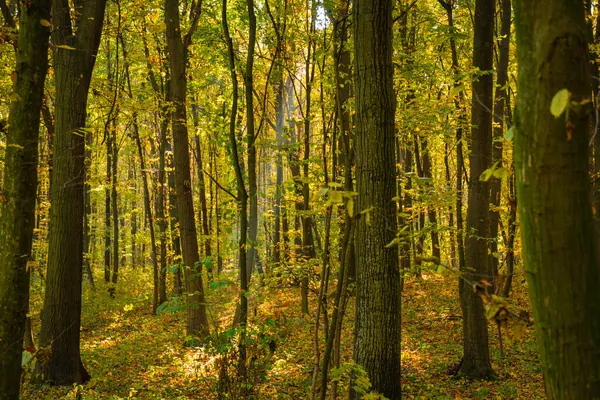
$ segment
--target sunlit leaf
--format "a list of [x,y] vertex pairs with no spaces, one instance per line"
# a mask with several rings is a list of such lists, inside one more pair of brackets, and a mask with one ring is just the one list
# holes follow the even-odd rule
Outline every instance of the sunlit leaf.
[[550,111],[555,118],[560,117],[567,107],[569,102],[569,93],[566,88],[562,89],[555,94],[551,102]]

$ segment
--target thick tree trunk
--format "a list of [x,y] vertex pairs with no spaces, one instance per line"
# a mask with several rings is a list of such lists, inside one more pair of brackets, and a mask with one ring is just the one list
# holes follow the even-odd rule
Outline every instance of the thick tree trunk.
[[[561,0],[545,3],[529,0],[515,1],[517,44],[517,57],[519,68],[515,142],[515,161],[524,261],[533,311],[547,399],[587,399],[600,398],[600,288],[600,271],[594,245],[594,231],[588,170],[589,106],[577,107],[578,103],[590,100],[589,61],[583,2]],[[565,111],[556,119],[548,110],[555,95],[564,88],[570,92]]]
[[[470,179],[466,227],[467,233],[465,244],[465,266],[459,279],[459,293],[463,317],[463,338],[464,352],[461,373],[474,379],[489,378],[494,375],[489,356],[488,333],[488,323],[485,316],[481,293],[473,291],[473,284],[478,283],[489,275],[488,263],[489,211],[489,183],[479,179],[480,175],[491,166],[492,118],[490,111],[493,105],[493,76],[488,73],[476,78],[473,83],[471,147],[470,162]],[[493,33],[495,0],[476,0],[474,31],[473,65],[481,71],[491,71],[493,67]]]
[[0,393],[0,400],[11,400],[19,398],[21,375],[21,363],[29,295],[29,271],[27,265],[31,256],[31,251],[35,218],[37,179],[38,147],[41,106],[48,63],[48,41],[50,29],[39,22],[49,21],[51,0],[33,0],[26,4],[21,3],[18,43],[16,58],[14,92],[20,100],[13,100],[10,105],[3,179],[1,190],[4,200],[0,202],[0,282]]
[[179,9],[177,0],[165,0],[165,19],[167,31],[167,39],[171,77],[171,99],[174,105],[171,116],[174,147],[175,181],[180,235],[182,243],[183,262],[186,273],[186,288],[189,296],[188,300],[189,304],[187,322],[187,335],[198,335],[202,337],[208,335],[209,329],[204,293],[202,274],[202,267],[199,261],[199,255],[191,183],[190,161],[189,150],[186,107],[186,87],[187,83],[185,67],[185,52],[180,29]]
[[[41,315],[42,321],[39,339],[40,347],[50,346],[50,358],[38,361],[34,373],[36,380],[43,380],[59,385],[68,385],[85,382],[90,378],[80,359],[80,348],[81,291],[83,258],[83,189],[85,173],[84,169],[87,97],[92,72],[100,39],[106,0],[88,0],[77,13],[72,13],[67,0],[53,0],[53,25],[62,28],[54,30],[53,36],[54,50],[54,70],[56,86],[55,107],[55,134],[53,146],[53,168],[51,176],[52,197],[50,215],[48,265],[44,303]],[[75,15],[76,21],[71,21],[71,15]]]
[[[356,324],[354,350],[354,360],[365,369],[374,390],[392,400],[401,399],[400,368],[400,281],[397,247],[387,246],[396,236],[396,205],[392,199],[395,194],[395,138],[394,119],[396,102],[393,87],[392,42],[392,2],[384,0],[357,0],[354,5],[354,29],[356,108],[356,150],[357,212],[370,213],[368,225],[366,215],[361,214],[356,226],[355,247],[357,266],[356,304]],[[351,392],[351,398],[356,398],[356,392]]]

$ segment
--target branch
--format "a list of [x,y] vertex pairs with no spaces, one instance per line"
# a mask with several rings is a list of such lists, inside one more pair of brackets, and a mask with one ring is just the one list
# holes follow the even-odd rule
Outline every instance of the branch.
[[232,197],[237,201],[239,201],[238,197],[224,187],[214,178],[206,171],[203,169],[200,170],[205,174],[221,189]]
[[199,21],[199,18],[201,14],[202,1],[200,0],[195,6],[194,10],[190,10],[190,14],[193,15],[192,22],[190,27],[188,31],[183,38],[184,50],[187,57],[187,52],[191,42],[192,37],[194,33],[197,29]]

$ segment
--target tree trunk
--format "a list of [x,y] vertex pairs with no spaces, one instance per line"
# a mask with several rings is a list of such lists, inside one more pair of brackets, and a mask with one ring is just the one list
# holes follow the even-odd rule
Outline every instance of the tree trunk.
[[21,2],[20,18],[16,59],[14,91],[19,100],[11,102],[10,106],[2,188],[3,199],[0,203],[0,258],[0,303],[2,307],[0,314],[0,381],[0,399],[10,400],[19,398],[21,375],[21,364],[26,317],[28,311],[29,287],[30,274],[27,265],[30,259],[35,219],[35,211],[37,183],[38,144],[41,108],[48,62],[47,50],[50,28],[43,25],[39,21],[49,21],[51,0],[34,0],[26,4]]
[[[515,143],[515,161],[524,262],[533,311],[547,399],[600,399],[600,325],[597,321],[600,314],[600,271],[594,245],[594,231],[588,170],[589,115],[591,106],[579,108],[576,104],[590,100],[588,48],[583,3],[561,0],[545,3],[528,0],[515,1],[517,44],[517,59],[519,67]],[[563,89],[570,91],[565,111],[556,119],[549,111],[554,96]]]
[[461,373],[473,379],[491,378],[494,374],[489,357],[488,334],[488,324],[484,311],[481,293],[473,291],[473,285],[489,275],[487,239],[489,235],[489,183],[478,178],[491,164],[492,118],[490,111],[493,105],[493,76],[489,73],[493,68],[493,33],[495,0],[476,0],[474,32],[473,64],[477,69],[489,72],[473,81],[471,148],[470,161],[470,179],[466,228],[468,232],[465,243],[465,266],[459,279],[459,293],[463,317],[463,338],[464,352]]
[[[54,56],[54,72],[56,85],[55,108],[55,134],[53,146],[53,169],[51,175],[52,198],[50,212],[48,267],[46,279],[46,289],[41,317],[42,321],[39,339],[40,347],[49,346],[51,350],[49,358],[38,362],[34,374],[35,380],[43,380],[59,385],[87,382],[90,378],[80,358],[81,291],[83,258],[83,202],[85,144],[87,104],[87,95],[100,39],[106,0],[88,0],[77,13],[72,13],[67,0],[53,0],[53,25],[62,28],[53,30]],[[77,50],[71,50],[62,46],[72,47]],[[71,15],[75,15],[75,20],[71,22]]]
[[104,248],[104,280],[106,283],[110,283],[111,259],[111,199],[110,201],[111,194],[111,184],[112,162],[112,135],[105,130],[106,150],[106,175],[105,198],[105,212],[104,216],[105,224],[105,230],[104,235],[105,239]]
[[[365,369],[372,385],[372,389],[392,400],[401,399],[400,368],[400,280],[397,247],[388,245],[396,236],[396,205],[392,199],[395,194],[395,137],[394,120],[396,100],[393,85],[392,40],[392,2],[383,0],[357,0],[354,5],[354,29],[356,108],[356,150],[357,212],[362,212],[356,226],[355,247],[357,265],[356,306],[356,321],[354,351],[354,360]],[[368,225],[365,213],[369,213],[370,222]],[[357,398],[356,392],[352,391],[351,398]]]
[[113,296],[118,279],[119,265],[119,214],[118,210],[117,187],[118,161],[118,150],[116,122],[117,121],[118,109],[117,109],[113,123],[112,135],[113,137],[113,144],[112,169],[111,200],[112,204],[111,207],[113,222],[112,220],[113,228],[113,244],[112,248],[113,256],[113,263],[111,283],[113,284],[112,291],[113,289]]
[[165,0],[165,17],[167,32],[167,39],[171,77],[171,99],[174,105],[171,116],[174,147],[175,181],[179,219],[179,225],[182,244],[183,261],[186,273],[186,286],[189,297],[189,304],[187,322],[187,335],[198,335],[203,337],[209,334],[209,328],[204,293],[201,262],[200,264],[192,193],[186,107],[186,87],[187,83],[185,67],[185,50],[180,31],[178,0]]
[[[511,0],[502,0],[502,13],[500,37],[501,37],[498,50],[499,55],[499,59],[497,67],[497,78],[494,105],[494,120],[493,139],[492,162],[497,162],[497,168],[503,168],[503,150],[505,118],[505,101],[508,91],[507,87],[508,79],[509,52],[511,19]],[[501,204],[502,180],[494,178],[491,183],[490,208],[490,241],[489,269],[493,278],[494,290],[497,286],[496,281],[498,274],[498,236],[500,217],[499,208]]]

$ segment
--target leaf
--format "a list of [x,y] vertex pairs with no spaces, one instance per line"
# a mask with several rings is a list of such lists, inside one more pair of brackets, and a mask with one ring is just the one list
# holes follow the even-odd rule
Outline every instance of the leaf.
[[57,45],[54,47],[67,50],[71,50],[72,51],[77,50],[77,49],[71,46],[67,45]]
[[480,176],[480,181],[482,181],[486,182],[490,179],[493,174],[493,169],[489,168],[482,172],[482,173]]
[[323,196],[330,190],[327,188],[321,188],[318,193],[319,196]]
[[465,89],[465,87],[464,85],[460,85],[452,88],[450,92],[450,96],[452,97],[461,92]]
[[562,89],[555,94],[551,102],[550,111],[555,118],[560,117],[567,107],[569,102],[569,98],[570,96],[568,90],[566,89]]
[[330,201],[335,204],[338,204],[343,202],[342,194],[338,191],[331,191],[330,194]]
[[354,215],[354,200],[352,199],[348,199],[346,207],[347,207],[347,211],[349,216],[352,218]]
[[398,237],[394,238],[391,242],[384,246],[386,248],[391,248],[397,245],[399,241]]
[[503,179],[507,178],[508,174],[508,170],[506,168],[503,167],[496,169],[493,173],[494,178]]
[[505,139],[508,141],[512,141],[514,137],[514,131],[515,129],[514,125],[510,127],[506,134]]
[[45,27],[50,27],[52,26],[50,22],[49,21],[45,19],[41,19],[40,22],[41,25]]

